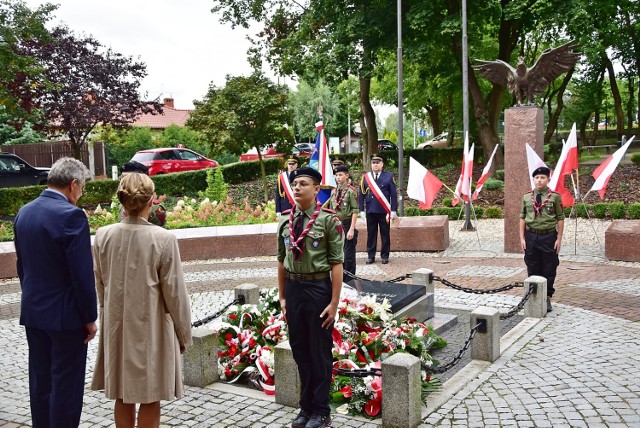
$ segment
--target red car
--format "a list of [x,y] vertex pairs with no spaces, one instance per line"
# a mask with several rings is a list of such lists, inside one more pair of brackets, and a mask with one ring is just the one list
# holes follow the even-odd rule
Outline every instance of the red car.
[[[245,153],[240,155],[240,162],[259,160],[257,151],[254,147]],[[284,154],[276,152],[275,148],[272,146],[267,146],[262,152],[262,158],[284,157]]]
[[139,151],[133,156],[132,161],[137,161],[148,167],[150,176],[169,173],[190,171],[208,168],[215,168],[219,166],[217,161],[209,159],[191,150],[182,148],[159,148]]

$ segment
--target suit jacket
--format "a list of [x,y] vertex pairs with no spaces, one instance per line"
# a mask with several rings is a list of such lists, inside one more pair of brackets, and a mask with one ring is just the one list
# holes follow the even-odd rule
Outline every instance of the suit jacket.
[[[284,192],[281,187],[280,178],[280,174],[278,174],[276,184],[275,198],[276,208],[276,213],[281,213],[292,208],[292,206],[289,200]],[[288,172],[286,176],[289,176]]]
[[20,324],[38,329],[58,331],[82,328],[87,324],[97,320],[97,301],[93,270],[89,225],[84,211],[67,201],[65,197],[56,192],[44,190],[40,196],[20,209],[14,223],[17,269],[22,291]]
[[[374,214],[386,214],[387,212],[384,207],[373,194],[363,176],[362,178],[359,199],[359,210]],[[393,180],[393,174],[384,170],[380,172],[377,182],[376,183],[391,205],[391,211],[397,211],[397,193],[395,184]]]

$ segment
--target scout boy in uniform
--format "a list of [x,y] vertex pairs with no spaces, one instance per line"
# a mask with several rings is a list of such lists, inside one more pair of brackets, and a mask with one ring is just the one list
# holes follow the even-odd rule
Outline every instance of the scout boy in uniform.
[[329,208],[335,211],[342,223],[346,236],[344,242],[344,283],[353,278],[346,273],[348,272],[355,276],[356,270],[356,249],[358,234],[356,227],[358,212],[357,189],[349,184],[349,169],[344,165],[334,168],[334,175],[338,186],[332,192],[329,201]]

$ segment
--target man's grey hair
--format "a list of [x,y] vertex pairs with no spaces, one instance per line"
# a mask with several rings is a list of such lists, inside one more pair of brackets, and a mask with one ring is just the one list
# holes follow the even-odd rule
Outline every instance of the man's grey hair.
[[53,164],[49,173],[47,181],[48,185],[57,188],[66,188],[73,180],[77,180],[80,185],[82,185],[91,178],[90,172],[83,163],[76,159],[68,157],[64,157],[59,159]]

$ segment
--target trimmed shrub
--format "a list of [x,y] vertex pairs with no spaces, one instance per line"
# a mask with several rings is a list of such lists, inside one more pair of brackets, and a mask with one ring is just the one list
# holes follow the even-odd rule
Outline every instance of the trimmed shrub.
[[484,214],[486,218],[504,218],[504,214],[503,210],[499,207],[494,206],[490,206],[485,209]]
[[451,207],[452,205],[452,198],[450,197],[444,197],[442,201],[442,205],[445,207]]
[[473,209],[475,213],[476,218],[480,219],[481,218],[483,217],[485,210],[486,209],[482,207],[478,207],[474,206]]
[[0,189],[0,215],[5,216],[10,216],[15,215],[22,206],[38,197],[42,191],[47,187],[45,186],[29,186],[25,187],[16,187]]
[[593,214],[595,218],[597,218],[602,219],[606,217],[607,208],[608,204],[604,203],[595,203],[593,206]]
[[609,204],[609,213],[613,219],[624,219],[626,214],[625,206],[623,202],[613,202]]
[[574,206],[574,210],[575,212],[577,217],[583,218],[587,218],[587,213],[591,208],[591,204],[588,204],[578,203]]
[[640,153],[635,153],[631,156],[630,160],[636,165],[640,165]]
[[496,173],[496,179],[503,181],[504,181],[505,170],[497,170]]
[[569,218],[571,213],[572,208],[570,207],[564,207],[564,214],[565,218]]
[[458,216],[460,215],[460,209],[455,207],[438,207],[435,211],[436,215],[444,215],[448,216],[449,220],[458,220]]
[[405,216],[428,216],[433,215],[433,209],[424,210],[419,208],[420,207],[407,207],[405,210]]
[[640,203],[632,203],[628,205],[628,217],[631,219],[640,219]]
[[487,190],[497,190],[502,189],[504,184],[503,181],[497,179],[489,178],[488,178],[484,184],[484,188]]

